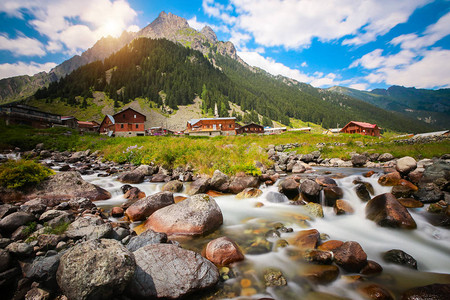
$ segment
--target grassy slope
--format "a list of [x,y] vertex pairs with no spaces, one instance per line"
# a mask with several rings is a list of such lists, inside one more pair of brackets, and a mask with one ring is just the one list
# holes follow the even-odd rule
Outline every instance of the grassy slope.
[[[316,143],[326,143],[325,147],[321,148],[323,157],[337,157],[349,159],[349,152],[359,152],[380,153],[389,152],[398,157],[409,155],[418,159],[436,157],[448,152],[450,148],[450,141],[448,140],[439,143],[410,145],[397,144],[387,139],[344,134],[333,136],[311,133],[290,132],[280,135],[259,136],[255,135],[228,137],[200,138],[176,136],[158,137],[110,138],[97,135],[80,135],[74,131],[70,136],[61,134],[69,131],[65,128],[55,128],[44,130],[39,130],[17,126],[6,126],[0,123],[0,149],[19,147],[25,150],[33,149],[37,143],[43,142],[46,148],[62,150],[100,150],[106,159],[118,162],[130,162],[136,164],[145,164],[154,163],[171,167],[191,165],[197,173],[211,174],[217,169],[229,174],[234,174],[241,171],[256,175],[259,171],[253,166],[257,160],[268,166],[272,165],[264,149],[271,145],[294,143],[299,143],[303,145],[296,149],[297,153],[309,153],[315,150],[320,150]],[[342,147],[335,147],[333,143],[347,143]],[[359,146],[357,141],[362,142],[365,146]],[[130,146],[137,146],[133,150]]]

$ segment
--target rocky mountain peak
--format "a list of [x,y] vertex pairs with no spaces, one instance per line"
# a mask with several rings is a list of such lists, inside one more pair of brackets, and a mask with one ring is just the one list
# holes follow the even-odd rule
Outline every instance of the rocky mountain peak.
[[217,37],[215,33],[210,26],[205,26],[201,31],[201,32],[210,42],[215,43],[218,41]]
[[141,30],[138,34],[138,36],[143,36],[151,38],[163,38],[172,39],[176,35],[178,31],[184,29],[189,28],[189,25],[186,19],[175,15],[171,13],[166,14],[163,10],[156,19],[150,24]]

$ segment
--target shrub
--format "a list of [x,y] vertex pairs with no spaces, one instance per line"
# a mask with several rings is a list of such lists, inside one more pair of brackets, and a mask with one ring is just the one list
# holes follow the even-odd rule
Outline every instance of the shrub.
[[44,180],[55,172],[32,160],[20,160],[16,161],[10,160],[0,166],[0,185],[7,188],[16,189],[21,189],[29,187],[37,184]]

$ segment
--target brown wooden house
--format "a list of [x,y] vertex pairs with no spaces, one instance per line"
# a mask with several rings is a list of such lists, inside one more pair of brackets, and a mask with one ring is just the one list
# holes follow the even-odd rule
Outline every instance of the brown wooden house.
[[258,124],[252,123],[241,126],[242,127],[236,128],[236,134],[245,134],[243,133],[252,134],[250,133],[257,134],[264,134],[264,127]]
[[100,134],[106,134],[110,136],[145,136],[145,126],[146,116],[138,112],[131,108],[128,108],[112,116],[107,114],[100,125]]
[[78,128],[80,132],[98,132],[100,124],[94,121],[78,121]]
[[0,118],[4,119],[7,125],[19,124],[31,126],[37,128],[47,128],[55,126],[62,126],[61,116],[59,115],[41,111],[38,108],[22,104],[13,103],[0,106]]
[[372,124],[364,122],[361,122],[351,121],[341,129],[342,134],[343,133],[347,133],[351,134],[355,133],[363,135],[376,136],[380,136],[380,130],[376,124]]
[[184,133],[189,135],[196,136],[207,136],[230,135],[234,135],[236,134],[235,130],[236,126],[234,117],[229,117],[227,118],[211,118],[193,119],[188,121],[186,129]]

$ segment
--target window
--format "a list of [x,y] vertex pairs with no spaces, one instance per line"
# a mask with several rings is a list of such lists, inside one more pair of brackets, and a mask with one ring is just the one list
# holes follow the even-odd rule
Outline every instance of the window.
[[136,123],[136,129],[140,128],[139,127],[138,123],[137,125]]
[[121,124],[121,128],[124,128],[124,124]]
[[134,115],[134,118],[136,118],[136,115]]
[[229,128],[232,128],[232,124],[231,125],[230,123]]
[[123,114],[123,119],[125,119],[125,114]]

